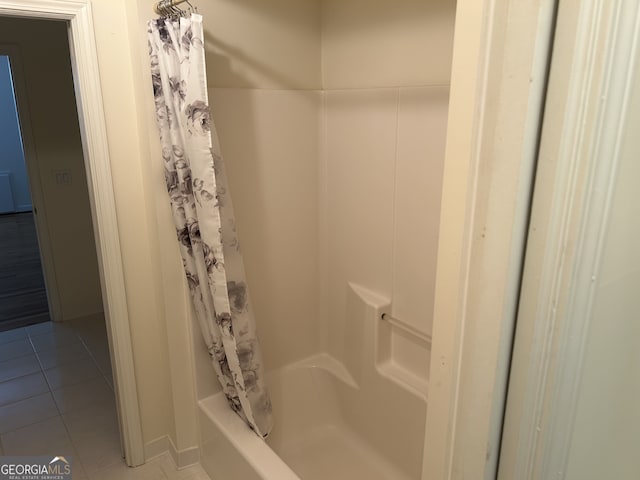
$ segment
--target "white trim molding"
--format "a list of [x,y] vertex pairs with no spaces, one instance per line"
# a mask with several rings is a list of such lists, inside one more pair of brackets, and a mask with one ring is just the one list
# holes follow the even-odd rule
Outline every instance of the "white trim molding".
[[457,4],[446,154],[441,214],[432,347],[422,480],[495,479],[497,467],[506,388],[535,165],[556,7],[555,0],[518,1],[459,0]]
[[192,447],[178,451],[176,447],[169,435],[165,435],[146,443],[144,447],[146,461],[168,453],[171,457],[178,470],[185,469],[200,462],[200,452],[198,447]]
[[640,5],[622,0],[591,0],[562,4],[559,12],[558,29],[542,143],[524,281],[524,287],[516,337],[499,479],[564,478],[570,449],[586,344],[592,315],[593,298],[600,267],[604,236],[609,222],[609,211],[620,155],[620,143],[624,132],[629,93],[632,85],[640,32]]
[[143,464],[145,459],[135,374],[123,269],[103,105],[90,0],[0,0],[0,15],[63,20],[68,21],[72,63],[87,175],[105,311],[111,354],[121,433],[126,462],[131,466]]

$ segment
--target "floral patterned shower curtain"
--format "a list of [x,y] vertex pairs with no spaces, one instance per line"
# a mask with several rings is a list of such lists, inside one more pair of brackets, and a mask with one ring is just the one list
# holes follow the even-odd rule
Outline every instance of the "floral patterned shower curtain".
[[195,312],[216,373],[231,406],[257,434],[265,438],[272,426],[270,399],[264,381],[263,369],[236,231],[231,202],[228,193],[223,161],[214,125],[210,115],[206,82],[202,17],[194,13],[188,18],[150,20],[148,32],[152,79],[166,181],[181,254]]

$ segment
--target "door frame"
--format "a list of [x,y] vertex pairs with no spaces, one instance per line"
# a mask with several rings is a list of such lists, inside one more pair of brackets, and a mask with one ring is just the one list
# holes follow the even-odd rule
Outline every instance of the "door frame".
[[547,109],[540,153],[539,174],[533,206],[531,229],[523,280],[523,291],[514,348],[499,475],[500,479],[562,478],[567,466],[585,351],[604,240],[609,221],[610,209],[626,118],[627,106],[637,64],[634,59],[640,36],[640,5],[622,0],[583,0],[562,3],[558,15],[558,34],[555,42]]
[[508,378],[537,154],[557,5],[557,0],[457,0],[453,60],[440,226],[434,309],[434,322],[423,462],[423,480],[478,479],[494,480],[497,472]]
[[144,464],[144,448],[134,364],[122,260],[104,113],[91,6],[90,0],[0,0],[0,15],[68,21],[71,59],[83,148],[102,290],[105,316],[114,376],[114,384],[122,442],[126,462],[130,467]]

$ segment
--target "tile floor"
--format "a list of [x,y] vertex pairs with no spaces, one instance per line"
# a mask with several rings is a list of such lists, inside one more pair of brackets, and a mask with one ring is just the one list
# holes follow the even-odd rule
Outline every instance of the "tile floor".
[[172,459],[167,455],[160,456],[137,468],[128,468],[122,459],[113,388],[113,383],[104,320],[100,314],[60,324],[48,322],[0,333],[0,455],[64,455],[73,457],[73,480],[159,479],[209,480],[200,465],[177,471]]

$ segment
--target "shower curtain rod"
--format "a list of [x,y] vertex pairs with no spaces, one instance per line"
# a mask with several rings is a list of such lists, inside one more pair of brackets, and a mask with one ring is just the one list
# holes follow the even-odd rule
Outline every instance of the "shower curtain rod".
[[175,9],[179,10],[178,5],[183,3],[187,3],[191,8],[195,10],[191,4],[189,0],[161,0],[155,4],[154,9],[155,13],[162,16],[179,13]]

